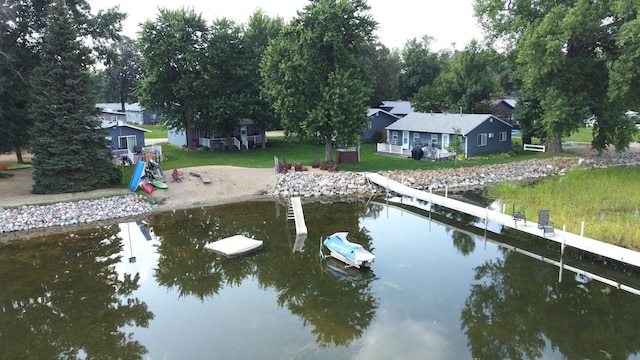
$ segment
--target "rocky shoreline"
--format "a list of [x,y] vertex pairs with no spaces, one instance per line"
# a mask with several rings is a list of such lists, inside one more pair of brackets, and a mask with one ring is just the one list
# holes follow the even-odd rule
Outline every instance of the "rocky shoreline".
[[[433,189],[482,187],[495,183],[539,178],[560,175],[574,168],[595,168],[615,166],[640,166],[640,153],[636,153],[608,154],[584,158],[568,157],[557,157],[474,167],[462,167],[434,170],[399,170],[378,172],[383,176],[420,190]],[[154,205],[145,201],[144,197],[137,195],[128,195],[39,206],[24,206],[4,210],[0,207],[0,233],[7,233],[53,227],[60,227],[142,215],[153,211]],[[276,175],[276,184],[260,191],[263,195],[276,198],[286,198],[294,196],[309,198],[331,198],[383,194],[386,190],[368,182],[364,174],[349,172],[323,173],[314,173],[302,171]]]
[[32,230],[50,227],[60,227],[91,223],[101,221],[142,215],[149,212],[153,209],[153,205],[146,202],[142,196],[135,195],[109,197],[93,200],[85,200],[74,202],[63,202],[49,205],[35,206],[31,205],[0,211],[0,233]]
[[[492,184],[508,181],[516,181],[561,175],[574,168],[594,168],[616,166],[640,166],[640,153],[610,154],[586,158],[566,157],[556,157],[473,167],[462,167],[433,170],[404,170],[382,171],[378,174],[419,190],[450,188],[448,189],[482,187]],[[327,174],[314,174],[303,172],[296,172],[277,175],[276,184],[273,189],[268,190],[268,194],[275,197],[288,197],[292,196],[309,197],[344,196],[366,194],[373,195],[382,193],[386,190],[369,183],[363,174],[358,173],[342,172]]]

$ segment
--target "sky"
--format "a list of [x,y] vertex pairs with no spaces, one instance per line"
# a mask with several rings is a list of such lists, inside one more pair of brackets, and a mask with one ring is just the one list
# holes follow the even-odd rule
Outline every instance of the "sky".
[[[483,35],[473,15],[472,0],[367,0],[368,4],[371,8],[370,13],[378,24],[376,34],[382,44],[389,48],[402,49],[407,41],[414,38],[421,39],[425,34],[435,38],[431,45],[431,50],[452,49],[455,42],[455,49],[461,50],[473,39],[481,40]],[[158,8],[175,9],[184,8],[196,10],[210,24],[216,19],[224,17],[233,20],[239,24],[246,24],[253,13],[259,9],[270,17],[280,16],[286,21],[290,20],[310,2],[306,0],[277,0],[273,1],[249,0],[135,0],[122,1],[118,0],[88,0],[94,14],[99,10],[119,6],[120,10],[127,13],[128,17],[123,26],[123,34],[136,39],[140,23],[157,18]]]

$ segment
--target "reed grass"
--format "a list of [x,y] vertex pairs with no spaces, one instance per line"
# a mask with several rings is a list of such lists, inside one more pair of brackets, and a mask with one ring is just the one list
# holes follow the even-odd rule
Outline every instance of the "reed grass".
[[539,209],[549,209],[551,220],[555,222],[555,227],[559,229],[566,225],[566,231],[579,234],[584,220],[584,236],[640,251],[640,169],[635,167],[616,167],[603,169],[583,169],[570,171],[565,175],[543,180],[530,185],[513,182],[504,183],[489,188],[489,196],[493,199],[500,199],[509,211],[514,203],[516,211],[525,211],[528,221],[537,222],[537,213]]

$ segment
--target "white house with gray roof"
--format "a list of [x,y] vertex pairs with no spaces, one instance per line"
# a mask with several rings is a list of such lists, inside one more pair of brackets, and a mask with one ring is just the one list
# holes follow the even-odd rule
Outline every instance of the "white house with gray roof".
[[386,127],[388,143],[401,145],[403,149],[410,149],[416,146],[431,146],[446,150],[453,141],[457,128],[462,138],[462,148],[466,157],[470,157],[485,153],[507,152],[511,150],[511,135],[512,125],[490,114],[427,113],[413,112],[399,119],[392,124]]

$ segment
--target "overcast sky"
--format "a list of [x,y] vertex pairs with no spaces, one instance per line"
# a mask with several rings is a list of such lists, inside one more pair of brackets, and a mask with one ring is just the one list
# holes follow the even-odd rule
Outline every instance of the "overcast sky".
[[[378,24],[376,35],[386,47],[402,49],[407,40],[428,35],[435,38],[431,48],[434,52],[445,48],[451,49],[454,42],[456,49],[461,49],[473,39],[482,40],[482,34],[473,15],[472,0],[368,0],[367,2],[371,8],[370,13]],[[210,25],[214,19],[225,17],[234,20],[240,24],[246,24],[251,16],[257,9],[261,9],[267,15],[273,17],[280,16],[287,22],[308,4],[309,0],[277,0],[271,1],[249,0],[126,0],[89,0],[93,12],[120,5],[120,10],[129,14],[123,28],[125,35],[136,39],[140,23],[157,18],[158,8],[177,9],[184,7],[202,14],[204,18]]]

